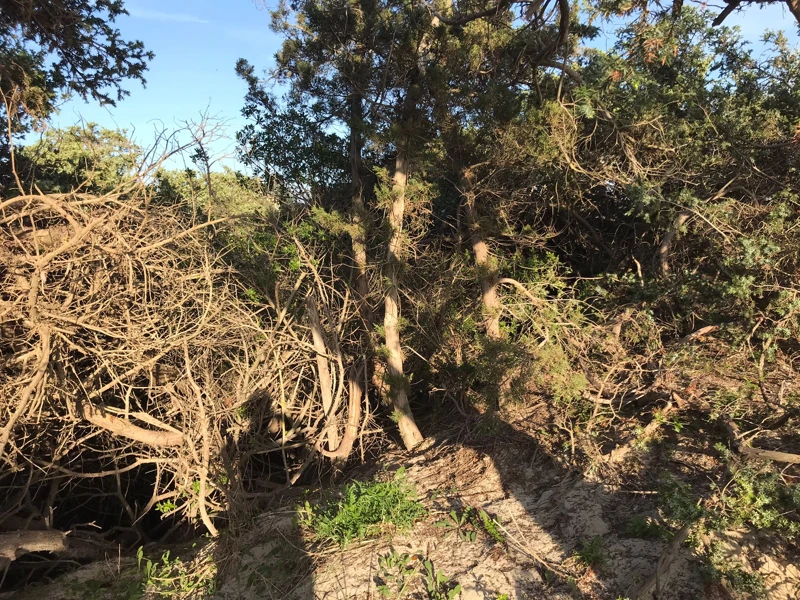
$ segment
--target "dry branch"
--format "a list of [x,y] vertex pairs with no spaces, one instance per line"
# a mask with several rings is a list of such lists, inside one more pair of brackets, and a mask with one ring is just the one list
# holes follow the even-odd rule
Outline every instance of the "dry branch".
[[[190,205],[151,206],[147,189],[131,186],[100,197],[81,194],[31,194],[0,201],[0,514],[27,516],[19,498],[34,497],[32,508],[44,514],[69,504],[63,501],[75,485],[98,492],[96,498],[112,497],[131,528],[149,511],[173,503],[168,515],[201,521],[212,534],[235,498],[271,486],[272,464],[259,458],[274,451],[282,454],[286,472],[293,475],[306,460],[303,447],[314,447],[330,430],[338,456],[344,456],[352,435],[348,424],[345,443],[339,446],[335,424],[343,422],[345,407],[339,407],[345,375],[339,341],[350,316],[349,300],[333,288],[322,293],[324,303],[318,308],[328,321],[331,348],[313,345],[311,331],[299,324],[306,273],[288,273],[279,280],[266,306],[243,302],[249,285],[225,260],[226,249],[215,244],[220,229],[277,227],[264,218],[247,217],[198,222]],[[332,347],[337,351],[332,383],[326,406],[319,405],[320,385],[309,374],[309,349],[325,360]],[[319,264],[320,250],[312,247],[305,255],[308,265]],[[351,404],[350,420],[360,415],[360,405]],[[314,272],[318,288],[324,281]],[[335,325],[331,316],[343,315]]]
[[185,440],[183,434],[168,430],[169,426],[165,425],[161,427],[166,431],[157,431],[145,429],[135,425],[129,421],[116,417],[103,407],[94,405],[90,402],[81,403],[78,409],[87,421],[112,433],[131,440],[154,446],[181,446]]
[[670,543],[660,557],[655,571],[648,579],[643,582],[631,593],[630,597],[634,600],[648,600],[662,598],[662,594],[667,588],[668,581],[671,573],[671,567],[682,545],[688,537],[693,524],[687,524],[675,534]]

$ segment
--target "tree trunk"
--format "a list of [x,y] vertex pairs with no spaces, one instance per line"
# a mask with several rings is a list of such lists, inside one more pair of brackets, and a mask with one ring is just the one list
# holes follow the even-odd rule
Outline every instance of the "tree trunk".
[[[503,340],[500,328],[500,319],[502,311],[502,305],[498,290],[499,279],[496,266],[490,255],[478,214],[472,174],[468,168],[463,168],[461,182],[466,205],[467,224],[470,231],[470,240],[477,268],[482,297],[482,312],[485,335],[491,342],[499,342]],[[511,394],[511,379],[508,373],[503,373],[502,378],[497,383],[497,402],[499,408]]]
[[359,92],[353,91],[350,98],[350,157],[352,189],[351,194],[351,212],[352,231],[351,235],[355,275],[355,287],[358,297],[359,312],[368,337],[372,331],[373,315],[368,300],[367,259],[366,246],[367,226],[367,218],[364,200],[364,188],[361,174],[362,152],[363,101]]
[[469,168],[462,171],[462,191],[466,202],[468,226],[470,230],[470,242],[474,253],[482,295],[482,313],[484,320],[485,333],[490,340],[497,341],[501,339],[500,328],[501,303],[497,290],[497,271],[490,258],[488,249],[478,217],[472,178]]
[[387,358],[389,393],[394,409],[394,416],[398,424],[401,437],[406,448],[411,449],[423,441],[423,437],[416,424],[408,402],[408,383],[404,374],[402,350],[399,333],[400,299],[398,288],[398,271],[405,244],[402,231],[405,208],[405,198],[408,175],[408,164],[405,144],[398,145],[393,184],[393,195],[391,208],[389,214],[390,236],[386,264],[386,276],[388,287],[385,298],[384,332]]

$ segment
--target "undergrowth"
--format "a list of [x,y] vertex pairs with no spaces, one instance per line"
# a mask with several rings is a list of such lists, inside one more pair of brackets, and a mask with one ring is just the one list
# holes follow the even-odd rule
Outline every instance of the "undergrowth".
[[796,540],[800,534],[800,485],[788,485],[781,480],[779,474],[773,471],[758,471],[751,468],[742,468],[734,473],[732,481],[726,487],[721,496],[722,511],[721,524],[727,527],[738,527],[744,525],[749,525],[758,530],[770,529],[790,540]]

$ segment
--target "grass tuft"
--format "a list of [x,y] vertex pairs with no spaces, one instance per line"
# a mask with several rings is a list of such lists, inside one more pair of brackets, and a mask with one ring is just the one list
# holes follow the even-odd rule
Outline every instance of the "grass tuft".
[[299,523],[311,530],[316,541],[331,541],[343,547],[355,540],[360,540],[380,535],[389,524],[400,530],[411,528],[415,522],[426,515],[427,511],[418,501],[414,487],[406,481],[404,472],[401,468],[392,481],[384,482],[374,481],[365,483],[356,481],[344,487],[338,499],[315,506],[307,502],[299,511]]

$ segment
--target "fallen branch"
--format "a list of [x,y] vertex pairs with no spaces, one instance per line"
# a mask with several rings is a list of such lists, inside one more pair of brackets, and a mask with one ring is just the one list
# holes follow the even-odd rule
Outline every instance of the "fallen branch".
[[661,598],[671,574],[671,567],[682,545],[688,537],[693,524],[687,524],[675,534],[670,543],[660,557],[658,563],[656,570],[651,576],[634,589],[630,596],[631,600],[648,600]]
[[0,533],[0,568],[4,568],[22,555],[33,552],[61,552],[67,550],[68,544],[65,532],[51,530],[42,531],[18,531],[10,533]]
[[[800,454],[789,453],[756,448],[749,445],[744,439],[737,424],[731,419],[724,415],[719,415],[718,420],[726,431],[734,449],[740,454],[760,459],[792,464],[800,464]],[[696,396],[693,396],[694,404],[702,411],[708,414],[712,413],[713,409],[708,402]],[[672,394],[678,404],[686,404],[686,401],[673,391]]]
[[646,438],[654,434],[664,423],[664,419],[676,410],[675,406],[670,400],[661,411],[659,416],[654,417],[650,423],[646,426],[639,435],[633,436],[618,446],[604,457],[605,462],[613,464],[621,462],[634,448],[635,444],[638,440]]

